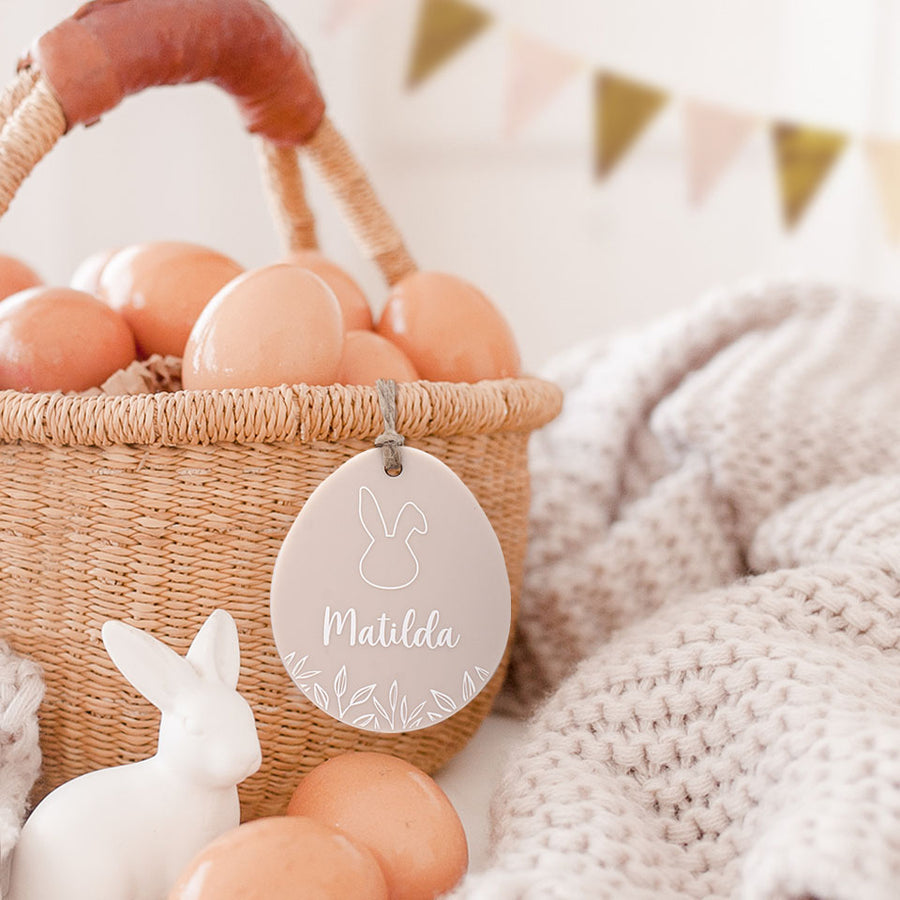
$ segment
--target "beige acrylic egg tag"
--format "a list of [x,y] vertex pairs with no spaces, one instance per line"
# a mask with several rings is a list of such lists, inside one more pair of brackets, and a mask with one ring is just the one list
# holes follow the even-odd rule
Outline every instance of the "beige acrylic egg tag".
[[271,586],[271,618],[277,650],[294,683],[313,704],[342,722],[363,730],[396,733],[426,728],[458,712],[483,689],[501,662],[511,626],[510,589],[501,547],[487,517],[466,485],[442,461],[420,450],[403,448],[400,475],[388,475],[382,449],[367,450],[348,461],[318,486],[299,513],[278,554]]

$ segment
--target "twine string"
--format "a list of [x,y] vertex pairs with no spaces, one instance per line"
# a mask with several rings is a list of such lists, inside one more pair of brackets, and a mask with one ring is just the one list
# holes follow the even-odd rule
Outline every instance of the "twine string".
[[404,437],[396,431],[396,381],[389,379],[378,379],[375,383],[384,424],[384,430],[375,440],[375,446],[381,448],[383,452],[384,472],[393,478],[402,473],[402,464],[400,450],[404,443]]

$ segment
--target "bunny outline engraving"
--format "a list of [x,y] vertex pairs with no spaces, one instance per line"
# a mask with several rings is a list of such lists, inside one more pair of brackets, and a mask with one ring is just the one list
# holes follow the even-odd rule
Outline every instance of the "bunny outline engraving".
[[[377,499],[368,487],[361,486],[359,492],[359,520],[370,541],[359,561],[359,576],[370,586],[380,590],[397,590],[407,587],[415,581],[419,573],[419,560],[410,544],[413,534],[428,534],[427,520],[422,510],[413,501],[407,501],[398,512],[391,530],[389,531]],[[403,571],[404,567],[407,573],[412,572],[406,580],[398,584],[384,584],[374,578],[373,566],[376,561],[372,555],[373,547],[378,552],[382,565],[387,561],[395,564],[399,558],[400,566],[390,566],[389,571]],[[398,558],[398,543],[406,548]],[[367,577],[366,570],[372,577]]]
[[238,633],[233,618],[222,609],[214,611],[198,631],[185,657],[144,631],[118,621],[107,621],[102,628],[102,640],[115,666],[135,688],[162,712],[157,754],[145,760],[90,772],[63,784],[45,798],[26,822],[13,854],[9,900],[159,900],[166,895],[186,865],[207,843],[239,824],[240,812],[237,784],[258,770],[262,759],[252,709],[236,689],[240,664]]

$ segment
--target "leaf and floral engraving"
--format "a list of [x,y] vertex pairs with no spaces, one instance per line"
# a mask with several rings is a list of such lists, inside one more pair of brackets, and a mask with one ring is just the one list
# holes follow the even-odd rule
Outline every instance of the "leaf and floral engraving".
[[[480,689],[467,669],[460,679],[461,691],[458,699],[438,689],[427,689],[425,697],[413,706],[407,694],[400,694],[398,679],[392,679],[386,693],[378,694],[378,684],[374,682],[353,688],[351,676],[345,664],[339,669],[329,689],[313,679],[317,675],[321,674],[320,670],[305,671],[308,655],[297,659],[292,652],[283,659],[292,674],[297,673],[295,681],[304,692],[319,707],[344,722],[358,728],[376,731],[411,731],[441,721],[459,710],[473,699]],[[475,671],[482,684],[490,677],[490,673],[476,665]]]

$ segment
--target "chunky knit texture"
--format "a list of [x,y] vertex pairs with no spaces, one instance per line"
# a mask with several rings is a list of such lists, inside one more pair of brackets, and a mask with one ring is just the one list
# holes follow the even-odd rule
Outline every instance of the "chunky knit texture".
[[0,887],[5,884],[10,856],[19,835],[25,812],[27,797],[39,773],[40,759],[37,712],[43,695],[43,680],[38,665],[14,653],[5,642],[0,641]]
[[534,438],[532,537],[518,637],[506,701],[521,714],[541,701],[523,744],[511,758],[494,801],[494,851],[489,870],[469,876],[455,894],[458,898],[615,898],[619,900],[694,898],[889,900],[900,893],[900,306],[813,286],[778,285],[719,295],[637,337],[578,348],[559,360],[551,373],[568,391],[563,415]]

